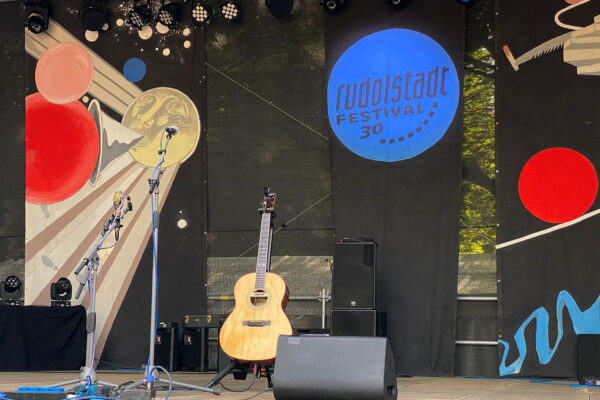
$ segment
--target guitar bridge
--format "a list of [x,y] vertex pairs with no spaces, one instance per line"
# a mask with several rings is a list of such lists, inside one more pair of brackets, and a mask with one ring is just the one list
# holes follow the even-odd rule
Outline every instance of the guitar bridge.
[[256,327],[268,326],[271,325],[271,321],[267,320],[246,320],[248,321],[243,321],[242,324],[243,326]]

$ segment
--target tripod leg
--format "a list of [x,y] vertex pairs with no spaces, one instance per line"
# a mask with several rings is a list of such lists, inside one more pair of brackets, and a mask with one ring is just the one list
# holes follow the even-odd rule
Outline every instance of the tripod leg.
[[271,374],[270,368],[267,365],[265,368],[266,379],[267,377],[268,388],[273,388],[273,386]]
[[227,375],[237,366],[239,365],[236,361],[232,361],[229,366],[226,367],[217,374],[205,387],[209,388],[217,384]]
[[157,380],[162,383],[167,383],[171,384],[174,388],[177,386],[185,388],[194,390],[198,390],[210,393],[217,395],[220,395],[221,391],[218,389],[211,389],[211,388],[207,386],[205,387],[194,385],[189,384],[177,381],[171,381],[168,379],[166,379],[161,378]]
[[45,386],[51,388],[64,386],[78,382],[79,382],[79,379],[75,379],[71,380],[55,384],[51,385],[50,385]]

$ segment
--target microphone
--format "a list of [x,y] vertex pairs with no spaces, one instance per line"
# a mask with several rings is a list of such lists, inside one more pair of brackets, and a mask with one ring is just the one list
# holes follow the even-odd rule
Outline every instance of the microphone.
[[176,135],[179,131],[177,127],[175,126],[170,126],[166,128],[166,132],[171,135]]

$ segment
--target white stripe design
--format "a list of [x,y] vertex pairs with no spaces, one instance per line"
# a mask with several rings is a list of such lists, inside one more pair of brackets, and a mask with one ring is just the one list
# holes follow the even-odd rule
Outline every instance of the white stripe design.
[[599,209],[583,215],[571,221],[560,224],[554,226],[519,238],[506,242],[496,245],[497,250],[538,237],[542,236],[555,231],[574,225],[578,223],[594,216],[600,214],[600,209]]

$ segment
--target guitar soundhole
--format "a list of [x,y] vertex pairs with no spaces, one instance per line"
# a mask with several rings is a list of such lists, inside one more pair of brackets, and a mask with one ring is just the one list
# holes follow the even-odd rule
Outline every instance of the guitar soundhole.
[[261,308],[267,305],[269,301],[269,294],[264,290],[263,290],[258,289],[251,292],[249,297],[249,301],[251,305],[255,308]]

